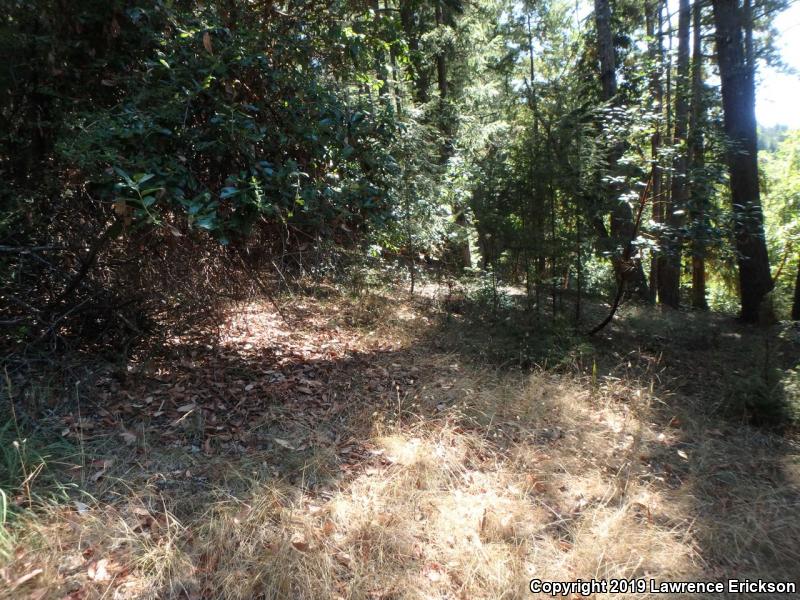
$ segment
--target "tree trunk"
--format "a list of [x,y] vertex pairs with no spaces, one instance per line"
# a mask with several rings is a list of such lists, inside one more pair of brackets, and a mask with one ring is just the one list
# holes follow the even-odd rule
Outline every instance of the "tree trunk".
[[702,56],[702,0],[695,0],[692,8],[693,16],[692,92],[689,140],[690,203],[690,213],[693,225],[692,248],[692,307],[707,311],[705,267],[705,237],[707,229],[706,216],[709,188],[705,181],[704,164],[704,115],[705,109]]
[[[646,29],[649,40],[649,46],[648,51],[651,64],[650,89],[653,101],[651,111],[660,118],[663,113],[663,86],[662,82],[663,62],[663,25],[661,13],[662,9],[662,0],[652,0],[647,4],[646,15]],[[660,119],[655,125],[651,140],[651,159],[653,163],[651,189],[651,202],[652,220],[656,223],[663,222],[662,193],[663,172],[658,160],[662,141]],[[650,302],[654,304],[659,284],[659,256],[653,255],[650,262]],[[655,23],[658,22],[658,31],[656,37]]]
[[[664,0],[662,4],[662,12],[659,12],[659,41],[661,45],[663,72],[665,76],[665,99],[664,103],[665,133],[664,145],[671,148],[674,144],[673,113],[674,109],[673,98],[673,35],[672,14],[669,10],[668,1]],[[659,291],[663,286],[661,282],[662,274],[667,268],[667,254],[670,248],[668,232],[668,216],[670,212],[673,174],[671,168],[667,168],[663,174],[659,207],[660,227],[658,231],[658,254],[656,258],[656,270],[659,288],[654,295],[659,296]],[[665,35],[669,42],[666,51],[663,46],[663,42]],[[666,13],[666,32],[664,26],[663,13]]]
[[429,71],[420,49],[420,35],[415,23],[417,17],[415,3],[411,0],[400,0],[399,5],[400,18],[405,37],[408,42],[409,52],[410,72],[414,88],[414,95],[417,102],[421,104],[428,102],[429,98],[428,90],[430,81]]
[[[617,88],[613,40],[611,30],[611,16],[609,0],[595,0],[595,16],[597,32],[598,53],[600,61],[600,76],[603,101],[612,102],[616,96]],[[617,186],[608,186],[605,191],[606,199],[613,201],[614,206],[611,212],[611,237],[616,247],[627,246],[632,243],[635,236],[633,214],[630,206],[626,201],[619,199],[619,190]],[[626,295],[634,294],[646,302],[649,298],[646,281],[640,258],[626,252],[630,257],[626,259],[616,256],[612,261],[617,279],[625,289]],[[613,172],[622,153],[622,148],[616,148],[611,151],[608,162],[610,168]],[[601,221],[599,226],[604,228]]]
[[686,143],[689,109],[688,101],[689,87],[689,37],[690,9],[689,0],[680,0],[679,7],[678,46],[675,100],[675,118],[673,143],[679,147],[673,162],[673,174],[671,180],[671,196],[665,219],[669,227],[666,248],[667,253],[659,277],[659,299],[662,304],[676,308],[680,305],[680,291],[682,238],[681,229],[684,224],[683,214],[688,201],[687,184],[687,147]]
[[[389,51],[390,63],[392,75],[392,90],[395,103],[395,108],[398,115],[402,117],[403,111],[403,99],[402,80],[397,61],[397,51],[395,44],[391,44]],[[388,13],[390,9],[389,0],[384,0],[384,10]]]
[[[442,162],[445,168],[453,153],[453,147],[454,125],[447,102],[448,91],[447,70],[447,58],[443,49],[436,54],[436,67],[440,102],[443,140],[442,151]],[[460,239],[455,240],[454,253],[454,258],[458,270],[471,267],[472,263],[467,214],[467,207],[459,202],[452,206],[454,220]],[[434,9],[437,28],[444,26],[445,20],[443,0],[436,0]]]
[[741,317],[745,322],[758,322],[759,309],[765,297],[773,288],[764,233],[757,164],[757,136],[754,100],[755,91],[753,65],[748,65],[743,40],[743,27],[752,27],[751,23],[742,24],[743,17],[736,0],[713,0],[717,50],[722,92],[725,130],[731,146],[728,152],[731,194],[735,221],[735,234],[740,285]]
[[[388,104],[389,95],[388,76],[385,61],[385,55],[382,49],[378,48],[376,51],[375,62],[375,69],[376,75],[381,84],[378,94],[380,98],[385,98]],[[373,23],[375,30],[375,34],[380,40],[381,30],[381,23],[380,0],[371,0],[371,8],[373,12]]]
[[611,14],[609,0],[595,0],[595,18],[597,31],[598,55],[600,63],[600,77],[603,99],[607,101],[612,99],[616,95],[617,89],[613,40],[611,29]]
[[527,14],[527,23],[529,66],[530,81],[528,88],[528,102],[532,115],[532,131],[531,129],[529,160],[530,194],[528,210],[529,214],[528,222],[531,231],[529,233],[534,250],[535,280],[537,303],[537,312],[540,308],[539,301],[540,290],[544,277],[544,268],[545,226],[544,217],[545,211],[541,186],[541,179],[537,172],[537,160],[539,153],[539,118],[537,89],[535,83],[535,66],[531,15]]
[[[440,97],[443,101],[447,96],[448,89],[447,78],[447,66],[446,57],[444,51],[440,50],[436,56],[436,62],[438,85]],[[435,18],[437,27],[442,27],[444,23],[441,0],[437,0],[435,3]]]

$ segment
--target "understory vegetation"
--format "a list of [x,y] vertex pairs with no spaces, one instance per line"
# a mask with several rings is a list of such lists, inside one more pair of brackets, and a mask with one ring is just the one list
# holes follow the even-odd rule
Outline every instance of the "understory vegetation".
[[798,583],[800,523],[800,130],[756,124],[757,84],[765,68],[789,70],[774,26],[790,0],[232,0],[0,0],[0,556],[0,598],[36,600],[330,598],[527,598],[529,580],[651,578],[655,581],[757,579]]

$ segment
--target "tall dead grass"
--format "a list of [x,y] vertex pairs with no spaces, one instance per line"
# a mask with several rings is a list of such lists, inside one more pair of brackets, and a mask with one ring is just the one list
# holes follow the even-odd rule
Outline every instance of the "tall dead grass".
[[[797,579],[800,465],[796,451],[772,435],[712,422],[688,404],[678,408],[659,397],[658,387],[643,381],[496,370],[468,364],[460,356],[419,348],[405,358],[421,369],[413,389],[398,403],[375,402],[353,407],[352,421],[370,427],[362,454],[335,485],[317,489],[277,478],[252,477],[245,492],[231,493],[218,482],[213,501],[204,496],[182,521],[170,512],[172,499],[128,491],[125,503],[53,507],[34,516],[21,516],[13,526],[15,551],[3,569],[7,598],[64,598],[80,590],[80,598],[348,599],[529,598],[528,581],[647,577],[659,580],[720,579],[735,575],[776,579]],[[230,470],[239,468],[231,457]]]

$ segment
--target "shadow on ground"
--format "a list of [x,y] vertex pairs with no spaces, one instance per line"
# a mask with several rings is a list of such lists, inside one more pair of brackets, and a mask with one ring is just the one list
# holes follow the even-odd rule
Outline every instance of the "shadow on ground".
[[[223,326],[175,339],[161,351],[96,379],[79,415],[58,415],[66,437],[91,448],[79,477],[96,500],[90,511],[63,507],[51,527],[61,528],[65,517],[78,528],[23,551],[6,575],[13,581],[38,558],[55,598],[81,591],[82,598],[99,597],[113,587],[115,597],[295,598],[530,598],[526,583],[530,578],[652,577],[657,580],[752,578],[796,580],[800,526],[800,462],[792,433],[751,426],[754,389],[768,397],[784,383],[772,370],[797,366],[797,344],[785,330],[756,331],[719,318],[628,309],[603,335],[588,340],[547,315],[524,311],[514,300],[476,306],[469,299],[425,298],[412,303],[371,293],[355,301],[297,299],[279,313],[267,305],[240,306]],[[95,576],[102,556],[110,579]],[[589,305],[587,321],[604,309]],[[33,578],[18,590],[35,590]],[[45,523],[39,535],[54,535]]]

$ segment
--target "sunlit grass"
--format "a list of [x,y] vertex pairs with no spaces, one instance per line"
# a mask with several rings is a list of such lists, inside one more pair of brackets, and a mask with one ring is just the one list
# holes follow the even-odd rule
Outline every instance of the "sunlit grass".
[[[300,443],[244,454],[224,453],[191,459],[149,436],[144,459],[133,459],[130,448],[117,448],[114,469],[93,485],[93,497],[73,493],[44,497],[5,521],[2,537],[4,597],[60,598],[79,588],[83,598],[184,598],[240,600],[255,598],[527,598],[529,580],[651,577],[657,580],[720,579],[735,575],[776,579],[792,578],[798,561],[800,461],[790,443],[775,434],[723,421],[698,398],[672,391],[660,362],[636,370],[631,357],[620,354],[617,372],[577,365],[572,371],[506,369],[474,361],[474,355],[429,346],[424,337],[435,320],[430,306],[369,300],[370,310],[361,310],[362,299],[326,302],[296,298],[309,332],[339,328],[334,338],[320,338],[319,344],[348,344],[347,354],[377,348],[354,373],[335,426],[348,451],[321,446],[298,450]],[[250,354],[275,338],[283,325],[265,305],[253,305],[232,320],[228,334],[234,347]],[[25,497],[25,472],[18,471],[0,517]],[[390,381],[398,369],[409,377],[379,393],[374,378]],[[209,478],[200,492],[189,484],[198,468]],[[297,344],[310,344],[300,330],[283,330]],[[45,479],[31,479],[32,494]],[[55,448],[36,456],[57,456]]]

